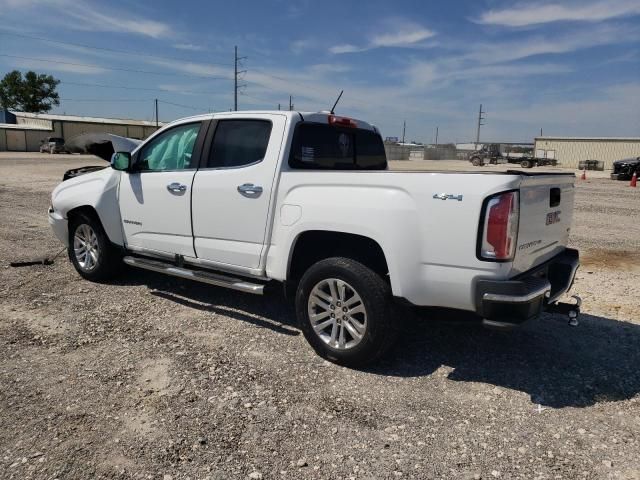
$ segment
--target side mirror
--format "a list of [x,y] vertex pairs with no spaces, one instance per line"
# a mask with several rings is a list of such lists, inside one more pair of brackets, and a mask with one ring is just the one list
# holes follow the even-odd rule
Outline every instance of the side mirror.
[[128,171],[131,167],[132,160],[130,152],[117,152],[112,155],[111,160],[111,165],[113,169],[120,171]]

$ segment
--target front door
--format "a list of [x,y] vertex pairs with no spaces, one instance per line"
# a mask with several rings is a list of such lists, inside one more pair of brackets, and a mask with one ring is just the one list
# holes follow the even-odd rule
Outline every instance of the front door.
[[193,225],[196,254],[200,258],[223,266],[233,266],[248,269],[258,268],[267,230],[267,223],[272,190],[285,128],[286,116],[277,114],[252,114],[250,118],[243,119],[240,115],[218,120],[209,153],[203,168],[195,175],[193,191]]
[[119,201],[125,239],[127,247],[135,251],[173,255],[195,256],[193,245],[191,218],[191,191],[194,175],[198,165],[204,129],[201,121],[176,126],[161,133],[142,146],[134,157],[134,164],[131,172],[124,172],[120,182]]

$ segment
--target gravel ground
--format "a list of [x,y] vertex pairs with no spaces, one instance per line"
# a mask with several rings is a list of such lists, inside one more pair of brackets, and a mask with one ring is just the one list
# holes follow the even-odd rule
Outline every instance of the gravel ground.
[[60,246],[49,229],[46,216],[50,192],[66,169],[97,162],[84,156],[0,155],[0,473],[0,478],[28,479],[139,478],[167,479],[288,478],[438,478],[473,479],[640,478],[640,268],[640,191],[602,177],[578,182],[573,244],[582,250],[583,262],[574,290],[585,300],[581,326],[571,329],[561,317],[547,316],[509,334],[488,331],[463,318],[405,313],[400,341],[391,356],[368,370],[351,370],[332,365],[315,356],[296,327],[291,309],[276,291],[259,298],[134,270],[110,285],[83,282],[62,255],[52,266],[8,267],[10,261],[59,251]]

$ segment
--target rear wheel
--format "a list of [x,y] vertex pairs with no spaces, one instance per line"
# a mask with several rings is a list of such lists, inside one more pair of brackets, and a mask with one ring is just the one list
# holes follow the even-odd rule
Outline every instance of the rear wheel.
[[307,340],[317,353],[324,358],[343,365],[356,366],[371,362],[383,354],[392,344],[395,338],[395,330],[392,326],[391,309],[391,294],[389,285],[380,275],[359,262],[348,258],[335,257],[319,261],[309,268],[300,281],[296,295],[296,313],[302,330]]
[[121,256],[117,249],[111,244],[100,222],[91,215],[79,214],[70,219],[69,226],[69,240],[68,255],[76,270],[83,278],[93,281],[102,281],[113,277],[121,266]]
[[473,166],[481,166],[482,164],[481,158],[475,157],[473,158],[472,158],[471,162]]
[[521,167],[524,168],[532,168],[533,166],[532,162],[529,160],[523,160],[521,163]]

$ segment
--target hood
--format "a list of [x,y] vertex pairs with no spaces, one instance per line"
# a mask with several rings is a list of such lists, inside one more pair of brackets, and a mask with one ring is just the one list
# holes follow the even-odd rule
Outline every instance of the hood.
[[140,140],[119,136],[107,133],[86,133],[75,137],[67,142],[66,146],[72,153],[87,153],[92,154],[106,161],[110,162],[113,153],[118,152],[131,152],[142,142]]
[[613,162],[614,165],[629,164],[635,164],[640,163],[640,157],[635,157],[633,158],[624,159],[618,160]]

